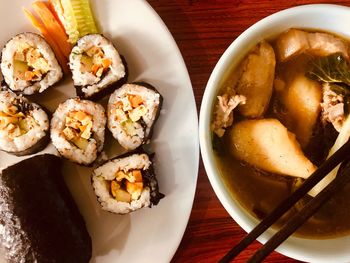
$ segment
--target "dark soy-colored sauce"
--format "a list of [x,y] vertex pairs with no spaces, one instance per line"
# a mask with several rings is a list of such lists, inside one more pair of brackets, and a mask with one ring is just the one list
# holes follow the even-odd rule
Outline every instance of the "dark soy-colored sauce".
[[[230,153],[220,149],[220,155],[216,158],[218,163],[220,172],[225,184],[228,188],[233,199],[237,199],[241,206],[257,219],[261,219],[269,213],[284,199],[291,194],[294,180],[292,178],[279,175],[270,174],[256,169],[235,159]],[[321,210],[317,213],[295,233],[298,236],[310,238],[325,238],[344,235],[350,232],[350,186],[346,186],[343,191],[340,192],[324,205]],[[310,199],[306,196],[288,213],[278,222],[277,227],[284,223],[291,215],[299,210]]]
[[[226,140],[227,133],[222,139],[215,138],[214,142],[215,146],[216,158],[221,176],[233,199],[237,200],[243,208],[247,210],[251,215],[258,219],[262,219],[269,213],[283,200],[290,195],[295,187],[296,180],[291,177],[267,173],[259,170],[234,158],[229,152]],[[350,185],[344,187],[342,191],[336,194],[333,198],[323,205],[321,209],[300,228],[294,235],[307,238],[326,238],[345,235],[350,233]],[[333,144],[336,138],[337,134],[331,125],[327,125],[325,129],[319,123],[316,128],[313,136],[309,144],[304,150],[305,155],[315,164],[319,165],[325,159],[329,149]],[[309,62],[313,57],[309,55],[302,55],[286,63],[276,63],[276,77],[280,77],[286,80],[291,79],[297,74],[301,72],[306,72]],[[293,214],[302,208],[312,197],[306,196],[290,211],[285,214],[274,227],[279,227]],[[223,85],[224,88],[233,86],[237,80],[237,69],[233,69]],[[265,116],[279,119],[283,122],[273,108],[275,100],[278,100],[275,93],[271,100],[269,109]],[[239,121],[242,118],[235,112],[235,121]]]

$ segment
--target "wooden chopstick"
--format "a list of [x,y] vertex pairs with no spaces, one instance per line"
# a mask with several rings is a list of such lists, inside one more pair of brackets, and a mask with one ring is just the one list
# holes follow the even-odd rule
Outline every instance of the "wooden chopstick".
[[255,263],[260,262],[266,257],[273,251],[305,222],[327,201],[336,193],[344,187],[350,180],[350,167],[349,156],[345,166],[345,167],[345,168],[341,170],[337,177],[324,189],[320,193],[304,206],[302,210],[289,219],[282,228],[277,233],[273,235],[271,239],[248,260],[249,263]]
[[219,262],[224,263],[228,262],[239,254],[271,226],[286,212],[291,208],[303,197],[319,182],[330,172],[348,156],[350,156],[350,141],[348,141],[316,170],[296,191],[283,201],[269,214],[244,238],[223,257]]

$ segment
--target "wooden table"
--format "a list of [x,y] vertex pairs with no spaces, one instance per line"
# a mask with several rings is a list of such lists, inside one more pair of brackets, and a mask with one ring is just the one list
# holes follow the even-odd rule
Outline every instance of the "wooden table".
[[[298,5],[314,3],[329,3],[350,5],[349,1],[331,1],[293,0],[288,1],[258,0],[147,0],[161,17],[173,35],[181,51],[190,74],[198,110],[199,110],[202,97],[207,81],[213,68],[224,51],[234,39],[250,26],[264,17],[283,9]],[[197,188],[191,217],[182,241],[174,257],[172,262],[216,262],[235,244],[246,234],[231,218],[220,203],[212,189],[205,172],[202,162],[200,162]],[[255,242],[234,261],[237,262],[245,262],[261,244]],[[297,262],[275,252],[267,258],[265,262]]]

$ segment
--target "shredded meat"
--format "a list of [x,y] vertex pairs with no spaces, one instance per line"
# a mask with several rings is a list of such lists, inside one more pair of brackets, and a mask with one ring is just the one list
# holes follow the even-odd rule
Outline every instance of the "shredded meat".
[[322,111],[322,121],[325,122],[327,121],[333,124],[334,128],[339,132],[342,126],[345,119],[344,110],[344,97],[341,95],[331,90],[330,86],[328,83],[324,83],[326,84],[323,84],[323,102],[321,103]]
[[229,127],[232,125],[233,121],[233,110],[240,104],[245,104],[246,102],[246,97],[242,95],[233,95],[225,94],[221,96],[216,97],[219,99],[215,107],[214,119],[212,125],[211,129],[212,127],[213,132],[217,134],[217,136],[221,137],[223,136],[225,132],[225,128]]
[[320,56],[327,56],[331,54],[337,53],[341,53],[345,58],[349,58],[348,49],[348,44],[341,39],[330,34],[326,33],[310,33],[302,30],[294,29],[290,29],[280,35],[276,41],[277,52],[279,59],[283,62],[304,52],[308,52],[315,55]]
[[348,52],[348,48],[349,48],[346,42],[345,42],[341,39],[333,36],[327,33],[308,33],[308,39],[310,47],[310,52],[316,55],[321,56],[325,56],[336,53],[342,53],[342,54],[345,58],[349,58]]

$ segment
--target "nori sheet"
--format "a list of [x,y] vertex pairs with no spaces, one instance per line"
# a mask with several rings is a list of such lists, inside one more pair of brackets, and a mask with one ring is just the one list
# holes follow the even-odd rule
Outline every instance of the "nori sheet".
[[45,154],[33,157],[20,162],[3,170],[0,177],[0,243],[6,254],[6,259],[10,262],[30,262],[49,263],[59,262],[70,263],[89,262],[92,252],[91,240],[84,221],[61,175],[61,159],[53,155]]

